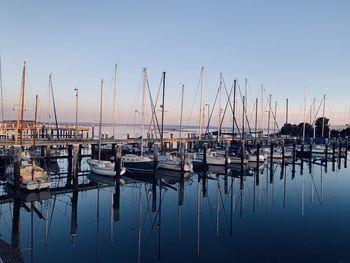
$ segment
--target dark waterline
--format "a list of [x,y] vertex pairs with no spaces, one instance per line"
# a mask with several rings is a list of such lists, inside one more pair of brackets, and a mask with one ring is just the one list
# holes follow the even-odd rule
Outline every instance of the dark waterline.
[[[350,256],[347,249],[350,242],[350,231],[347,226],[350,219],[349,180],[347,168],[338,169],[338,164],[332,172],[332,163],[328,163],[327,174],[324,166],[312,163],[311,170],[305,162],[302,175],[298,165],[293,179],[291,165],[287,166],[282,174],[280,165],[274,164],[272,177],[270,168],[266,165],[259,175],[251,171],[248,176],[240,177],[239,173],[230,171],[226,177],[224,170],[204,175],[193,174],[183,182],[166,176],[154,180],[150,178],[145,182],[125,178],[127,183],[123,185],[109,186],[103,183],[98,176],[82,175],[79,179],[79,184],[95,182],[93,189],[73,193],[49,194],[41,194],[42,200],[31,202],[16,200],[1,204],[1,239],[8,244],[19,248],[25,262],[159,262],[242,262],[350,262]],[[66,179],[54,180],[53,186],[65,186]],[[59,162],[61,172],[66,170],[66,159]],[[13,235],[18,225],[16,219],[19,208],[19,235]],[[80,169],[87,170],[86,159]],[[2,194],[7,195],[5,185]],[[22,199],[32,197],[23,195]]]

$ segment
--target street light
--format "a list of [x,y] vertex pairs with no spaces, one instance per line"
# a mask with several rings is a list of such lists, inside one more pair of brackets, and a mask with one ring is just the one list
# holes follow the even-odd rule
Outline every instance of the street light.
[[78,98],[79,92],[78,88],[75,88],[74,90],[76,93],[76,109],[75,124],[75,143],[77,143],[77,131],[78,115]]

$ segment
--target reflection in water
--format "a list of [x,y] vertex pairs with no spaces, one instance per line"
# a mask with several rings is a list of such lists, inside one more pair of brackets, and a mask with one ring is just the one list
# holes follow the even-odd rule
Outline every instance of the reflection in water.
[[[339,260],[347,261],[349,256],[338,249],[350,241],[350,236],[344,235],[343,231],[350,215],[350,209],[340,209],[348,206],[348,190],[350,179],[346,176],[347,168],[339,169],[339,164],[336,172],[327,172],[327,162],[307,162],[307,167],[304,172],[302,163],[293,164],[268,162],[264,167],[253,167],[247,170],[214,168],[209,167],[209,171],[196,174],[176,175],[164,172],[146,176],[132,174],[117,178],[107,178],[85,172],[83,159],[78,176],[72,175],[69,163],[64,163],[68,176],[53,177],[55,187],[46,192],[34,193],[21,192],[17,194],[9,187],[2,191],[0,202],[2,223],[1,236],[25,262],[70,262],[74,261],[91,262],[152,262],[156,261],[169,262],[189,261],[194,262],[212,262],[216,260],[223,262],[255,262],[261,260],[265,262],[275,261],[300,262],[312,259],[323,260],[337,253]],[[324,250],[320,240],[333,239],[332,244],[327,243],[328,250]],[[266,248],[276,246],[276,254],[270,254]],[[249,246],[256,247],[257,253],[249,253]],[[320,231],[332,228],[332,234]],[[309,252],[317,251],[317,256]],[[3,228],[8,225],[8,232]],[[304,240],[300,245],[297,240]],[[296,253],[291,253],[291,246]]]

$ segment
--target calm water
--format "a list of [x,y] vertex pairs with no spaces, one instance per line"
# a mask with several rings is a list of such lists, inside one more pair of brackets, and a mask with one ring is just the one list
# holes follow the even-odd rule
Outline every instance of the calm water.
[[[126,183],[122,185],[110,185],[102,183],[98,176],[91,177],[88,173],[79,177],[80,192],[63,191],[66,182],[65,178],[54,180],[53,187],[61,187],[59,191],[37,195],[23,195],[14,201],[3,186],[0,210],[0,230],[1,240],[19,249],[24,262],[204,262],[350,262],[348,247],[350,243],[350,180],[349,171],[342,162],[340,170],[337,163],[332,172],[332,163],[328,163],[327,173],[324,166],[313,164],[310,169],[306,162],[301,176],[301,167],[297,164],[294,179],[291,165],[287,166],[283,174],[279,165],[275,164],[272,170],[267,166],[257,175],[252,171],[244,177],[232,171],[226,177],[224,171],[203,175],[193,174],[183,182],[164,176],[160,179],[143,181],[125,177]],[[65,159],[59,162],[63,178],[67,167]],[[86,160],[83,160],[81,170],[87,170]]]

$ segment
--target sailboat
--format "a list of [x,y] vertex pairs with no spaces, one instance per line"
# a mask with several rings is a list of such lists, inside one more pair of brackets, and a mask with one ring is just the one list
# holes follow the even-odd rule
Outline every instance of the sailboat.
[[154,169],[154,162],[152,159],[148,157],[143,155],[143,134],[144,128],[145,106],[145,98],[146,94],[147,78],[147,70],[148,69],[144,68],[143,73],[143,81],[142,102],[142,108],[141,113],[142,117],[141,134],[141,154],[140,156],[135,154],[128,154],[124,155],[121,159],[124,167],[129,171],[131,172],[146,173],[153,173]]
[[[100,111],[99,132],[99,139],[98,156],[98,160],[94,159],[90,159],[86,162],[89,164],[91,171],[99,175],[108,176],[115,176],[116,172],[114,168],[115,164],[110,161],[101,161],[101,141],[102,135],[101,131],[102,123],[102,106],[103,86],[103,78],[101,81],[100,107]],[[126,170],[123,166],[120,170],[120,175],[124,174]]]
[[[22,152],[20,155],[20,163],[21,161],[20,170],[19,185],[20,189],[29,190],[29,191],[49,188],[51,185],[51,180],[49,174],[40,167],[35,164],[35,160],[29,158]],[[24,61],[21,88],[20,103],[20,107],[18,112],[16,134],[16,142],[18,139],[18,131],[20,131],[20,142],[22,142],[22,135],[23,121],[24,113],[23,115],[24,107],[24,99],[25,79],[26,65]],[[7,181],[9,185],[15,186],[14,163],[6,167],[5,173],[7,177]],[[35,116],[35,123],[34,127],[35,133],[33,137],[33,146],[35,146],[36,130],[38,99],[38,95],[36,95]],[[26,161],[27,162],[22,164],[22,161]]]
[[[175,171],[181,171],[182,158],[178,152],[174,152],[170,153],[164,153],[159,157],[158,164],[158,168],[161,169]],[[193,169],[193,167],[191,159],[187,157],[184,157],[183,171],[186,172],[191,172]],[[184,89],[184,85],[182,85],[181,100],[181,104],[180,125],[180,140],[181,140],[182,132],[182,125],[183,105]],[[162,116],[164,113],[164,100],[163,98],[162,109]],[[165,73],[163,79],[163,85],[165,82]],[[163,116],[162,118],[162,127],[163,125]],[[164,92],[164,84],[163,86],[163,94]],[[163,139],[163,133],[161,136],[162,136]]]

